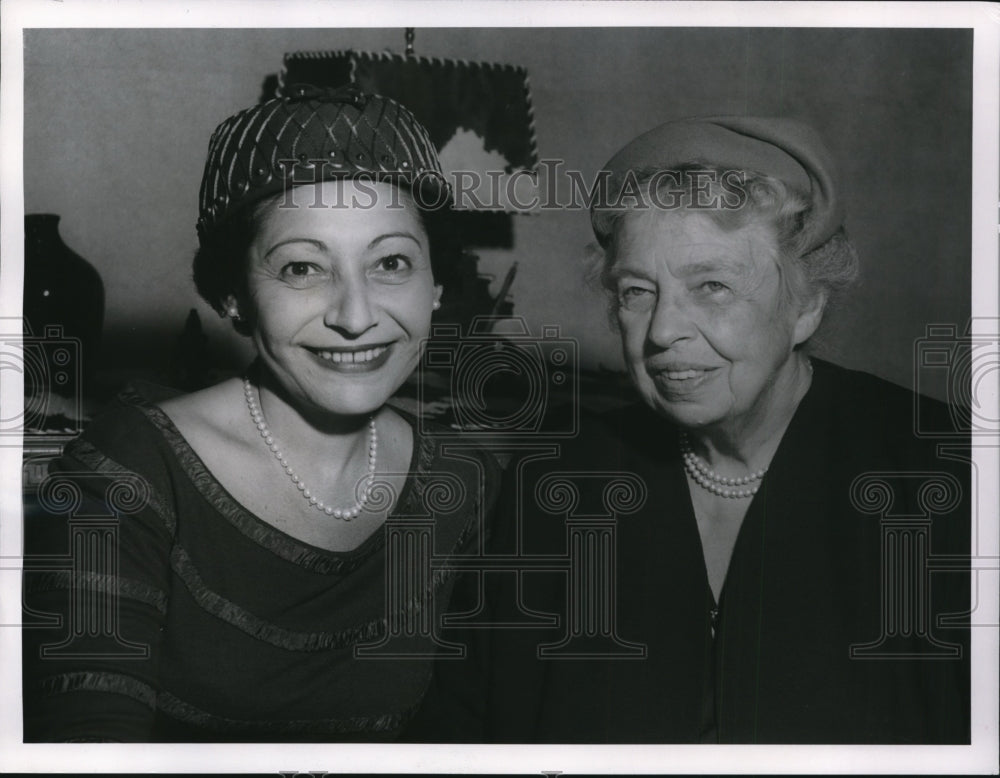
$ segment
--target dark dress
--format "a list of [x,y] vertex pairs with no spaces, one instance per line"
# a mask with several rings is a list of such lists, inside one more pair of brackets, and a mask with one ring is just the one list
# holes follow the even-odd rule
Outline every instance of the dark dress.
[[[387,611],[387,531],[377,531],[352,552],[335,553],[300,542],[247,511],[219,484],[159,407],[136,393],[126,393],[55,461],[49,477],[66,477],[26,518],[25,622],[38,625],[24,630],[25,740],[215,741],[394,740],[419,703],[430,681],[432,657],[427,654],[426,630],[398,630],[428,605],[442,611],[456,577],[446,570],[420,578],[426,588],[396,594],[397,608]],[[488,452],[468,452],[462,461],[443,458],[437,440],[415,428],[411,471],[390,518],[412,516],[433,522],[433,552],[444,557],[479,549],[483,510],[494,500],[500,469]],[[464,500],[438,515],[425,509],[425,491],[443,473],[464,484]],[[385,641],[389,614],[396,643],[378,656],[354,657],[355,648]],[[78,489],[81,502],[75,505],[70,493]],[[410,651],[415,657],[385,656]]]
[[[815,360],[814,382],[795,414],[740,530],[719,602],[712,596],[678,445],[678,430],[644,407],[631,407],[586,424],[583,436],[563,445],[561,457],[515,467],[500,499],[492,553],[514,555],[521,536],[522,573],[471,574],[463,580],[460,597],[480,622],[508,625],[491,629],[456,629],[449,637],[469,642],[470,659],[438,663],[435,685],[409,735],[422,740],[573,743],[968,743],[970,714],[968,562],[970,520],[968,438],[955,437],[955,459],[938,455],[936,443],[914,436],[914,394],[879,379]],[[599,541],[592,547],[568,530],[567,514],[578,528],[609,514],[605,485],[613,472],[637,475],[645,486],[644,505],[614,520],[613,566]],[[568,509],[555,492],[543,495],[557,472],[576,485],[578,502]],[[947,422],[945,405],[922,399],[921,419]],[[558,558],[575,555],[590,562],[569,573]],[[540,614],[555,614],[558,626],[539,626]]]

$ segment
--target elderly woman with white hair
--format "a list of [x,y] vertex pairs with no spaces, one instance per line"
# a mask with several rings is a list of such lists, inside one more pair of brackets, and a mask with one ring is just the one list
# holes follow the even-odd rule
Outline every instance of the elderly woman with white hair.
[[[603,272],[629,373],[642,402],[591,422],[559,459],[530,462],[516,473],[497,521],[494,552],[537,556],[567,554],[565,517],[548,512],[539,495],[540,479],[551,473],[625,473],[642,479],[642,506],[615,524],[616,564],[601,571],[612,579],[596,630],[604,651],[553,652],[566,636],[579,581],[557,570],[494,577],[484,596],[494,621],[514,625],[528,614],[562,614],[557,626],[471,632],[476,662],[441,664],[434,704],[460,705],[471,714],[462,719],[436,712],[436,721],[473,723],[441,737],[530,742],[961,743],[969,739],[968,574],[960,569],[969,549],[968,465],[944,457],[915,431],[914,417],[948,419],[948,407],[883,381],[809,356],[809,344],[832,304],[857,277],[857,257],[843,230],[844,210],[831,155],[813,128],[791,119],[720,117],[670,122],[634,139],[609,161],[607,198],[592,209],[592,224],[603,253]],[[952,570],[929,575],[928,555],[952,559]],[[575,514],[601,515],[608,509],[580,504]]]

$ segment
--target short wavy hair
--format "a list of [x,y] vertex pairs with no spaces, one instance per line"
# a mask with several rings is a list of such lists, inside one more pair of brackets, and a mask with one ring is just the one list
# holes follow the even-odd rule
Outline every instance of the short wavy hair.
[[[633,205],[608,207],[595,214],[594,226],[600,248],[593,247],[597,267],[591,273],[610,294],[611,270],[615,261],[618,241],[624,221],[630,213],[674,203],[680,212],[704,214],[723,230],[732,231],[754,222],[764,221],[773,228],[777,246],[777,259],[781,272],[783,291],[787,302],[803,301],[822,291],[826,298],[826,311],[835,306],[843,294],[855,284],[859,276],[858,254],[842,227],[820,246],[803,253],[803,227],[811,205],[809,197],[774,177],[754,171],[732,171],[694,162],[667,170],[651,168],[632,171],[636,194]],[[613,322],[617,311],[617,296],[609,294]],[[712,206],[690,207],[692,203],[707,202]]]

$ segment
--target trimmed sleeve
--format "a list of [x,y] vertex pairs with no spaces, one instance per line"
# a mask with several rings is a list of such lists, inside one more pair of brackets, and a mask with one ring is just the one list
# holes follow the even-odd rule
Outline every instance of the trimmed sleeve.
[[25,502],[23,668],[24,672],[24,741],[149,741],[156,705],[158,655],[169,602],[169,556],[174,528],[172,509],[163,496],[167,478],[156,436],[139,412],[122,407],[100,419],[54,463],[36,498]]

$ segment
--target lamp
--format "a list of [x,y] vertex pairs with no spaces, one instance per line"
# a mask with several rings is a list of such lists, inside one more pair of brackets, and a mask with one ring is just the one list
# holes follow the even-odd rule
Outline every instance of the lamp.
[[304,83],[335,87],[350,84],[366,92],[384,95],[404,104],[427,129],[445,172],[456,189],[457,207],[462,210],[512,212],[523,212],[535,189],[533,170],[538,161],[527,70],[511,65],[423,57],[412,54],[412,30],[407,30],[407,54],[342,51],[297,52],[286,54],[278,81],[279,97],[289,84]]

